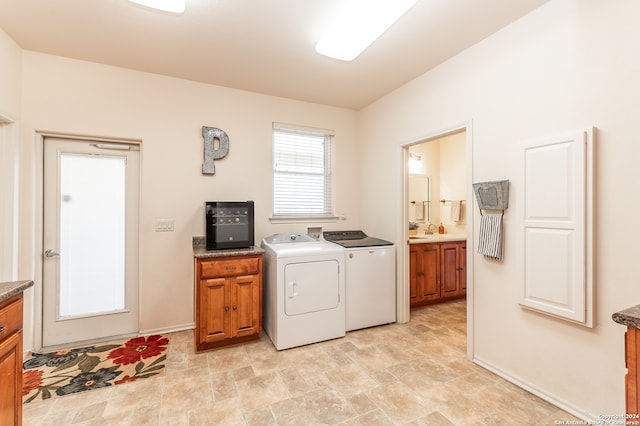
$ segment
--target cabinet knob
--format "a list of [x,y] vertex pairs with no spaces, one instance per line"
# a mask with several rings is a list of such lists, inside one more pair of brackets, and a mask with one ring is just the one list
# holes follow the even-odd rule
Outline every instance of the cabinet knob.
[[5,327],[4,326],[0,326],[0,333],[2,333],[5,329]]
[[237,306],[233,306],[233,310],[236,311],[237,310]]
[[227,306],[225,306],[225,312],[229,312],[229,307]]

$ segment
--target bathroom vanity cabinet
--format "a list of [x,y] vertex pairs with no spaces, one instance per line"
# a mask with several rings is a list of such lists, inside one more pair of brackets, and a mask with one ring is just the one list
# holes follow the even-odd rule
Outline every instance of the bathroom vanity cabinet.
[[262,329],[262,254],[239,255],[232,251],[230,256],[219,255],[215,257],[195,258],[195,344],[197,352],[258,339]]
[[445,242],[416,243],[410,245],[410,306],[414,307],[462,297],[466,297],[466,241],[449,241]]

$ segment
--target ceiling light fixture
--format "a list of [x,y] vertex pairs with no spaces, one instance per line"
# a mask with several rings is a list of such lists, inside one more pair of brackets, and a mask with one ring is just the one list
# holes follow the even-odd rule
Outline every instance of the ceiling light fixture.
[[422,173],[423,171],[423,163],[421,159],[421,156],[411,152],[409,154],[409,163],[408,161],[409,169],[409,173],[412,174]]
[[413,6],[418,0],[350,0],[328,31],[316,45],[316,51],[323,55],[346,61],[351,61],[357,57],[401,16]]
[[163,11],[177,14],[181,14],[185,12],[186,8],[186,0],[129,0],[130,2],[141,5],[145,7],[151,8]]

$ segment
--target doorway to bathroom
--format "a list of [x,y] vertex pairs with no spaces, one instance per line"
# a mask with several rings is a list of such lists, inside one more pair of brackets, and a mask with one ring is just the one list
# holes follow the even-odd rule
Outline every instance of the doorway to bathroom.
[[[403,146],[404,175],[403,230],[407,243],[405,262],[405,281],[408,285],[405,302],[409,310],[467,298],[467,354],[472,354],[471,322],[473,317],[472,258],[472,224],[471,143],[471,122],[453,127],[416,140]],[[467,250],[467,241],[470,241],[470,251]]]

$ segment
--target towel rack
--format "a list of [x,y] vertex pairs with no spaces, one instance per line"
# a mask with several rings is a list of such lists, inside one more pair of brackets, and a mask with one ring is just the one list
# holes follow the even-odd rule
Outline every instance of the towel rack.
[[444,204],[445,203],[455,201],[466,202],[466,200],[465,199],[457,200],[451,200],[441,199],[440,202]]
[[473,188],[478,204],[478,206],[482,214],[482,210],[501,210],[503,211],[508,208],[509,202],[509,180],[503,180],[501,181],[494,181],[475,183],[473,184]]

